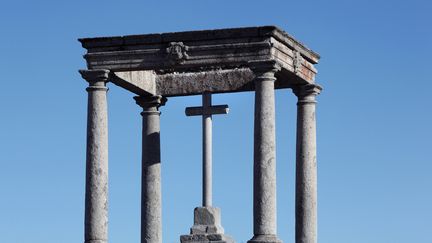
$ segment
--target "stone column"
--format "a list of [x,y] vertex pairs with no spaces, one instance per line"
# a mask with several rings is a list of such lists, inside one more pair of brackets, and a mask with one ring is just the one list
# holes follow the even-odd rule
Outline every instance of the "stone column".
[[108,240],[108,142],[107,119],[107,103],[106,94],[108,90],[106,83],[108,79],[109,70],[80,70],[82,77],[89,82],[89,86],[86,90],[88,91],[88,107],[87,130],[86,171],[85,213],[85,243],[106,243]]
[[159,107],[165,104],[166,98],[159,96],[138,96],[134,98],[137,104],[143,108],[141,114],[143,118],[142,141],[142,173],[141,218],[141,243],[162,243],[162,232],[161,187],[161,170],[160,147],[160,116]]
[[268,242],[281,242],[276,235],[277,231],[276,206],[276,170],[275,147],[275,104],[274,83],[276,79],[274,75],[279,69],[274,62],[268,62],[255,64],[252,69],[255,74],[255,107],[254,130],[254,175],[253,200],[254,236],[248,243]]
[[316,152],[316,130],[315,109],[316,103],[315,99],[322,89],[319,85],[313,84],[308,84],[294,88],[293,91],[298,98],[297,109],[297,134],[296,157],[296,195],[295,208],[296,226],[295,243],[317,243],[317,175]]

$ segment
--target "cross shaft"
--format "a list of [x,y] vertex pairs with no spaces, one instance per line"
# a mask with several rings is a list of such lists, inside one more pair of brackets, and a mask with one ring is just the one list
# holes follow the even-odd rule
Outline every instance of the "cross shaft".
[[212,114],[227,114],[229,110],[228,105],[224,105],[212,106],[211,96],[211,92],[204,92],[202,96],[202,100],[203,106],[199,107],[187,107],[185,111],[187,116],[202,116],[202,123],[203,145],[203,169],[202,174],[203,178],[202,199],[202,206],[207,207],[212,207]]

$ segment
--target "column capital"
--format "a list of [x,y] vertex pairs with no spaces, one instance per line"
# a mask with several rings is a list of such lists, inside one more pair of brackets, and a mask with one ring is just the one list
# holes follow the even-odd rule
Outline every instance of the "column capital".
[[315,103],[315,97],[322,91],[322,87],[320,85],[316,84],[304,84],[306,85],[302,85],[296,86],[292,88],[293,92],[298,98],[298,104],[305,103]]
[[79,72],[81,75],[83,79],[84,79],[92,85],[99,82],[104,82],[105,84],[108,80],[110,72],[109,70],[100,69],[97,69],[93,70],[79,70]]
[[167,101],[167,98],[159,95],[156,95],[152,96],[135,96],[134,98],[137,104],[144,109],[149,108],[159,108],[160,106],[164,106]]
[[262,61],[251,61],[247,64],[249,64],[249,68],[253,71],[255,75],[255,79],[254,80],[255,82],[260,81],[274,81],[276,80],[275,76],[274,76],[276,72],[280,71],[281,69],[280,65],[274,60],[266,60]]

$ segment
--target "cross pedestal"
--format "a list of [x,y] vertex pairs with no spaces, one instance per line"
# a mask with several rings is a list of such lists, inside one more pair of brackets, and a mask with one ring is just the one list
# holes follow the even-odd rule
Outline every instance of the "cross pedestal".
[[203,92],[203,106],[199,107],[190,107],[186,108],[185,112],[187,116],[202,116],[203,136],[203,170],[202,207],[198,207],[194,209],[194,223],[190,230],[190,235],[182,235],[180,238],[181,243],[208,243],[212,242],[223,243],[234,243],[234,240],[230,237],[224,234],[224,230],[221,225],[221,216],[220,209],[212,206],[212,115],[217,114],[227,114],[229,110],[227,105],[212,106],[211,101],[211,93],[207,92]]
[[220,209],[216,207],[198,207],[194,209],[194,225],[191,227],[189,235],[183,235],[180,237],[181,243],[209,243],[213,242],[222,243],[234,243],[234,241],[231,237],[224,234],[224,230],[221,225],[221,218]]

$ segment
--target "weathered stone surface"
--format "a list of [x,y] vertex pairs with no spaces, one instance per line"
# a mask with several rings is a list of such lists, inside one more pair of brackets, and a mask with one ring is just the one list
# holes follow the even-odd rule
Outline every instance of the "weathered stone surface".
[[192,95],[197,94],[201,94],[205,91],[213,93],[238,92],[248,90],[253,90],[253,85],[252,81],[254,77],[253,73],[247,68],[235,68],[237,69],[221,70],[216,70],[192,72],[174,73],[159,75],[156,77],[157,93],[168,97],[173,96],[177,96],[185,94]]
[[198,207],[194,209],[194,225],[211,225],[220,226],[221,224],[221,220],[220,209],[216,207]]
[[85,70],[80,71],[83,78],[89,82],[89,86],[86,90],[88,91],[88,107],[87,130],[86,170],[85,216],[85,243],[106,243],[108,239],[108,138],[107,103],[106,94],[108,90],[106,84],[108,77],[109,71],[105,70],[95,70],[91,71]]
[[[321,89],[315,82],[316,71],[315,66],[320,56],[275,26],[258,27],[127,36],[79,39],[88,53],[84,56],[89,70],[80,72],[89,83],[89,97],[87,149],[85,233],[85,243],[107,243],[107,172],[106,89],[105,84],[108,80],[140,96],[136,101],[143,108],[142,209],[141,242],[162,243],[161,220],[159,106],[165,102],[165,97],[193,95],[207,93],[221,93],[255,91],[254,152],[254,236],[248,243],[280,243],[276,233],[276,182],[274,89],[292,88],[298,97],[296,172],[296,243],[316,243],[316,143],[315,120],[315,97]],[[234,242],[231,238],[223,234],[219,210],[211,207],[211,163],[204,163],[204,207],[196,209],[190,235],[181,236],[181,243],[218,242]],[[207,131],[211,121],[210,114],[225,113],[228,109],[221,107],[212,107],[211,112],[195,107],[189,110],[189,115],[204,114],[203,129]],[[204,150],[208,150],[208,139],[205,135]],[[203,153],[207,156],[212,153]]]
[[206,206],[208,207],[198,207],[194,209],[194,224],[191,228],[191,234],[223,234],[224,230],[221,225],[221,216],[220,209],[216,207],[212,207]]
[[202,115],[203,141],[203,176],[202,199],[202,207],[198,207],[194,209],[194,224],[191,228],[190,235],[181,237],[181,242],[233,242],[232,238],[223,236],[224,231],[221,225],[220,209],[212,206],[212,114],[226,114],[228,111],[228,105],[216,106],[212,106],[211,92],[205,91],[202,96],[202,107],[188,107],[185,111],[186,115]]
[[230,237],[226,235],[220,234],[193,234],[189,235],[186,235],[180,236],[180,239],[181,243],[234,243],[234,240]]
[[156,71],[156,93],[152,93],[152,89],[133,79],[124,78],[113,82],[137,94],[142,95],[148,93],[166,96],[177,96],[199,94],[206,90],[213,93],[249,91],[254,89],[253,78],[250,74],[251,62],[274,60],[281,68],[281,73],[275,87],[280,88],[291,87],[299,83],[313,83],[317,72],[313,65],[319,61],[319,55],[315,53],[277,27],[271,26],[183,32],[173,33],[79,39],[88,52],[85,56],[89,69],[107,69],[117,73],[126,72]]
[[[227,60],[245,57],[244,53],[251,53],[253,57],[263,49],[265,54],[269,54],[270,40],[277,41],[291,50],[297,51],[311,63],[317,63],[319,58],[318,54],[309,49],[304,45],[296,40],[285,32],[274,26],[263,26],[259,27],[253,27],[181,32],[157,34],[94,38],[84,38],[79,40],[88,51],[86,58],[89,62],[90,68],[105,65],[118,65],[121,69],[125,65],[133,66],[140,65],[143,67],[150,65],[162,67],[168,67],[171,65],[162,62],[173,56],[177,59],[184,59],[185,62],[203,61],[212,62],[219,62]],[[121,58],[116,61],[109,58],[115,54],[119,57],[135,56],[136,58],[134,63],[131,58]],[[140,63],[136,61],[145,56],[153,58]],[[221,54],[221,50],[225,55],[215,58],[216,54]]]
[[321,87],[317,85],[305,85],[297,87],[292,91],[298,96],[297,113],[297,137],[296,160],[296,201],[295,206],[296,210],[296,236],[295,234],[296,243],[317,243],[317,172],[316,149],[316,127],[315,108],[316,104],[315,97],[321,92]]
[[219,105],[213,106],[213,105],[205,109],[201,106],[202,107],[187,107],[185,110],[186,117],[187,116],[196,116],[205,115],[222,114],[226,114],[229,112],[229,108],[228,105]]
[[228,114],[228,105],[212,106],[212,96],[210,92],[206,91],[202,94],[202,106],[198,107],[188,107],[184,110],[187,116],[202,116],[202,123],[203,153],[202,151],[203,159],[203,171],[202,178],[203,176],[202,191],[202,207],[212,207],[212,114]]
[[256,88],[255,93],[255,108],[254,131],[254,177],[253,210],[254,222],[253,227],[254,236],[250,242],[275,242],[274,240],[268,241],[263,240],[276,235],[276,176],[275,127],[275,111],[274,82],[276,79],[274,75],[279,67],[274,63],[270,62],[265,65],[257,66],[254,70],[256,74],[255,83]]
[[132,92],[139,95],[145,96],[149,96],[156,95],[156,75],[154,71],[126,71],[124,72],[116,72],[111,75],[111,82]]
[[162,243],[162,220],[161,177],[160,139],[160,112],[158,111],[159,107],[165,104],[165,99],[159,96],[151,96],[149,97],[135,97],[136,103],[142,107],[143,111],[141,114],[143,118],[142,143],[142,183],[141,216],[141,243]]
[[[162,74],[157,74],[151,71],[138,71],[116,72],[111,76],[111,82],[138,95],[160,95],[166,97],[201,94],[206,91],[213,93],[221,93],[236,92],[253,91],[255,86],[253,81],[255,77],[252,71],[248,68],[236,68],[234,69],[214,70],[194,72],[189,72]],[[302,83],[301,79],[297,78],[287,71],[281,70],[281,72],[276,74],[278,78],[275,82],[275,89],[291,88]]]
[[181,243],[186,243],[215,242],[219,242],[234,243],[234,241],[231,237],[224,234],[224,230],[221,225],[220,209],[215,207],[197,207],[194,211],[194,224],[191,228],[190,235],[184,235],[180,237]]
[[275,235],[271,235],[267,234],[265,235],[255,235],[252,239],[247,242],[249,243],[282,243],[282,241]]

